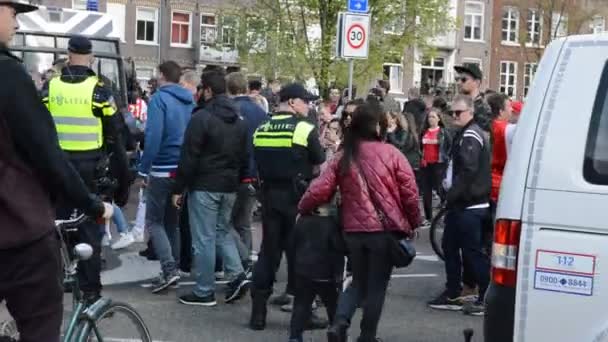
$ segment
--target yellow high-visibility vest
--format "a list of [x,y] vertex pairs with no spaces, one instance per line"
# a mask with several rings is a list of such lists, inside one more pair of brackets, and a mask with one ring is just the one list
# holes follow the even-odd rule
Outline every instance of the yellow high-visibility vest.
[[80,83],[70,83],[64,82],[58,77],[50,81],[49,85],[48,104],[48,108],[54,120],[59,140],[60,146],[64,151],[73,151],[75,152],[96,150],[101,148],[103,144],[103,133],[102,122],[100,118],[94,116],[92,107],[93,95],[95,88],[99,81],[97,77],[92,76]]

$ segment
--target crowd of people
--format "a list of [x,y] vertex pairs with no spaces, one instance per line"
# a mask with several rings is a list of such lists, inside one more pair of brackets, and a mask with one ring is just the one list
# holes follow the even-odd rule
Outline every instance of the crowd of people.
[[[446,290],[428,304],[433,309],[462,310],[473,315],[483,315],[483,297],[489,281],[489,241],[501,176],[522,104],[492,91],[480,92],[482,73],[474,66],[456,67],[461,93],[452,99],[419,97],[415,88],[402,109],[391,97],[384,81],[362,98],[347,100],[337,87],[330,90],[328,100],[318,99],[296,83],[282,86],[275,80],[265,90],[258,80],[248,82],[244,74],[217,69],[204,71],[200,83],[178,97],[175,89],[186,88],[184,78],[195,79],[190,71],[180,74],[177,64],[169,78],[166,63],[159,68],[158,89],[153,89],[148,108],[144,151],[139,173],[146,176],[146,220],[152,242],[148,249],[161,261],[162,274],[152,292],[164,291],[180,279],[179,242],[192,241],[192,273],[197,283],[192,293],[179,297],[182,304],[215,306],[214,276],[223,273],[228,283],[226,302],[238,301],[250,286],[252,298],[251,329],[265,329],[266,306],[283,252],[288,259],[288,283],[284,292],[273,301],[292,313],[291,340],[300,342],[304,328],[323,328],[328,324],[311,310],[319,296],[328,311],[330,341],[343,341],[351,318],[361,298],[367,298],[360,341],[374,341],[392,265],[389,254],[383,254],[395,233],[410,237],[416,228],[428,226],[434,215],[434,198],[449,209],[443,241],[446,258]],[[258,202],[262,205],[263,243],[255,266],[251,234],[252,216]],[[334,261],[324,269],[318,269],[317,258]],[[339,291],[345,278],[353,280],[346,291]],[[334,234],[337,216],[344,234]],[[339,243],[320,246],[318,238]],[[177,223],[178,209],[187,213]],[[185,240],[178,236],[180,231],[192,236]],[[345,254],[348,258],[347,273],[343,272]],[[165,104],[160,109],[155,101]]]
[[[12,36],[8,30],[0,45],[1,72],[17,82],[20,96],[12,96],[14,89],[2,88],[3,100],[0,138],[9,149],[0,149],[0,165],[13,174],[11,184],[1,179],[3,188],[27,183],[26,197],[0,195],[2,221],[14,229],[0,239],[0,264],[7,269],[21,265],[22,256],[40,259],[44,269],[30,270],[39,279],[49,279],[59,274],[57,243],[49,234],[55,206],[59,217],[69,217],[75,208],[92,217],[112,218],[120,235],[112,247],[117,250],[148,238],[148,249],[139,254],[159,262],[160,275],[152,288],[153,293],[167,292],[188,272],[196,282],[193,290],[177,298],[183,305],[216,306],[216,283],[221,272],[226,286],[224,303],[236,302],[251,290],[250,329],[263,330],[266,326],[267,307],[282,257],[286,256],[288,281],[284,292],[273,300],[292,312],[289,342],[302,342],[305,329],[327,328],[328,342],[346,342],[350,323],[357,307],[363,310],[359,342],[375,342],[390,277],[400,254],[400,241],[412,239],[417,229],[432,220],[434,196],[448,209],[442,245],[445,255],[446,289],[427,304],[433,309],[460,310],[476,316],[484,313],[483,297],[489,282],[489,246],[501,179],[522,104],[496,92],[481,91],[482,72],[474,65],[456,67],[461,93],[453,98],[421,98],[413,88],[403,108],[391,95],[389,83],[382,80],[361,99],[335,88],[329,90],[327,100],[319,99],[298,83],[269,82],[267,89],[257,80],[249,81],[243,73],[208,67],[200,75],[169,60],[157,66],[158,78],[149,83],[149,89],[132,93],[131,104],[122,114],[113,100],[111,92],[90,68],[92,43],[82,36],[69,39],[67,62],[38,89],[5,46]],[[41,336],[58,336],[62,304],[56,290],[44,300],[37,295],[26,301],[10,287],[16,280],[2,272],[0,299],[6,299],[26,341],[39,341]],[[101,296],[101,236],[110,234],[91,219],[76,239],[93,245],[94,258],[79,264],[79,280],[86,300],[92,303]],[[136,224],[131,229],[120,208],[127,203],[130,185],[140,189]],[[97,180],[100,162],[106,161],[118,184],[104,193]],[[252,239],[253,214],[261,204],[262,240],[256,259]],[[42,317],[28,303],[48,303],[45,324],[28,332],[33,317]],[[0,13],[8,18],[33,6],[0,5]],[[318,296],[327,310],[327,321],[315,314]],[[130,174],[127,150],[131,150],[131,167],[137,176]],[[74,101],[57,101],[71,95]]]

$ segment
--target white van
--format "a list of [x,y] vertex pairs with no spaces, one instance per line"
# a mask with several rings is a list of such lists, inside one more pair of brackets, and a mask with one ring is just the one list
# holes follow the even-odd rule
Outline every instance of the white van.
[[554,41],[546,50],[538,69],[517,128],[502,183],[497,212],[493,251],[491,284],[486,296],[487,305],[484,326],[485,342],[591,342],[608,341],[608,35],[574,36]]

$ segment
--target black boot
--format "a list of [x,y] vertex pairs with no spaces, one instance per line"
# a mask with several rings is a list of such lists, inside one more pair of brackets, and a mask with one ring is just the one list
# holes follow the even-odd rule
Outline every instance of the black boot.
[[349,325],[337,323],[333,325],[328,329],[327,334],[328,342],[347,342],[347,338],[348,336],[347,332],[348,328],[348,326]]
[[267,305],[267,301],[272,291],[270,290],[259,290],[251,289],[252,304],[252,308],[250,321],[249,325],[252,330],[264,330],[266,325]]

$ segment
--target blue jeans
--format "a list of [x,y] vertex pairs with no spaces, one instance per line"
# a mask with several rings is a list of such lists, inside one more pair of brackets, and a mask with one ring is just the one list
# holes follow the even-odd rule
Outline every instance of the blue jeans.
[[488,257],[482,250],[484,246],[482,237],[484,225],[489,214],[489,209],[459,209],[449,210],[446,216],[444,234],[442,240],[442,245],[445,255],[445,267],[447,278],[446,286],[448,291],[448,295],[452,298],[460,296],[462,289],[462,280],[463,264],[470,268],[469,271],[473,281],[479,286],[479,298],[483,299],[484,295],[489,283],[490,262]]
[[149,227],[149,231],[156,254],[160,261],[162,271],[165,277],[171,275],[178,270],[180,251],[180,234],[178,226],[177,213],[177,208],[174,207],[171,200],[174,183],[174,179],[166,178],[149,177],[146,195],[146,226]]
[[121,208],[114,204],[113,203],[114,214],[113,212],[112,221],[117,229],[118,233],[127,233],[129,230],[128,224],[123,212],[122,212]]
[[193,191],[188,194],[188,206],[193,252],[193,269],[196,285],[193,292],[200,297],[208,296],[214,294],[215,288],[215,280],[216,246],[224,264],[224,268],[228,279],[232,279],[244,272],[234,238],[230,233],[233,228],[231,224],[231,215],[236,196],[236,193],[218,193],[199,191]]

